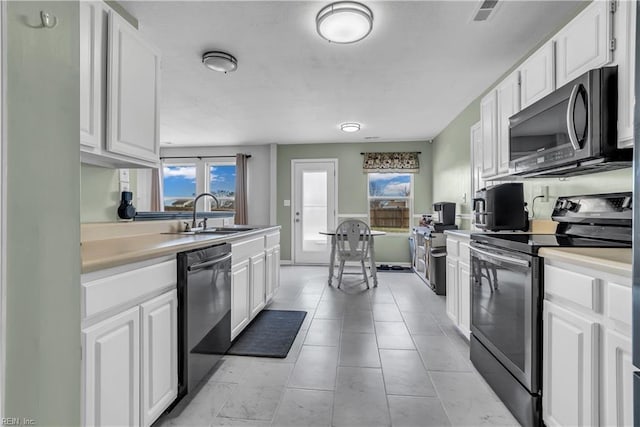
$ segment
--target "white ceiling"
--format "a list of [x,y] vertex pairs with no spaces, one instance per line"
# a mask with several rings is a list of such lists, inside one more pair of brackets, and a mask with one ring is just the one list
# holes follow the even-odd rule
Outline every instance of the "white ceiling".
[[[163,54],[161,96],[161,143],[192,146],[280,143],[361,142],[372,136],[378,141],[428,140],[434,137],[472,101],[541,40],[575,13],[580,2],[558,1],[502,1],[488,22],[471,22],[479,1],[364,1],[374,12],[374,30],[365,40],[351,45],[330,44],[319,37],[315,29],[315,15],[328,1],[236,1],[195,2],[175,1],[122,1],[123,6],[139,20],[140,30],[148,40],[159,47]],[[201,55],[207,50],[223,50],[237,57],[238,71],[226,75],[208,70],[201,63]],[[362,130],[354,134],[342,133],[337,125],[347,121],[362,122]]]

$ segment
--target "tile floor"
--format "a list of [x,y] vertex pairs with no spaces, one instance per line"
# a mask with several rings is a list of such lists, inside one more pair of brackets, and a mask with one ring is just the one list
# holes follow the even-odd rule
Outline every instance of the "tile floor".
[[[409,273],[379,273],[379,288],[367,291],[365,286],[346,283],[341,291],[326,285],[327,269],[319,267],[282,267],[281,287],[268,309],[304,309],[309,313],[286,359],[277,359],[225,356],[220,366],[198,393],[182,411],[159,420],[158,425],[201,426],[239,425],[248,426],[439,426],[519,425],[475,370],[469,360],[467,343],[458,333],[446,314],[444,297],[436,296],[419,278]],[[353,282],[356,276],[349,276],[344,279]]]

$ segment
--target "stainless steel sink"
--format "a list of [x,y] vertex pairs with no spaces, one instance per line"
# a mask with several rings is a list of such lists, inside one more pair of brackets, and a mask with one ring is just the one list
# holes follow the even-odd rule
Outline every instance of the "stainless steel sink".
[[255,230],[257,227],[251,227],[240,226],[236,227],[219,227],[203,229],[199,229],[190,231],[186,231],[166,232],[161,234],[189,235],[203,234],[222,235],[230,235],[235,234],[241,232]]

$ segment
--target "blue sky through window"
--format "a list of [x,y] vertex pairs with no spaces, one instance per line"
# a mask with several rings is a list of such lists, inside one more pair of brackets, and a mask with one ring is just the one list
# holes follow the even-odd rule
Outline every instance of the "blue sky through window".
[[236,165],[216,165],[210,167],[210,191],[214,194],[222,192],[229,193],[235,193],[235,189]]
[[165,165],[163,169],[164,185],[163,189],[165,198],[170,197],[177,197],[190,198],[195,197],[196,187],[196,169],[195,165],[172,165],[174,166]]
[[369,195],[372,197],[409,197],[411,193],[411,174],[393,173],[369,173]]

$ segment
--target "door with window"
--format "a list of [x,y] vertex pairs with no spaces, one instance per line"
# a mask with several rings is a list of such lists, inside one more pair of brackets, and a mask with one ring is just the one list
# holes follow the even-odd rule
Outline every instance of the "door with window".
[[292,192],[293,196],[292,209],[292,221],[293,259],[294,263],[309,263],[313,264],[328,263],[331,249],[331,238],[320,234],[321,231],[333,231],[336,227],[337,193],[336,179],[337,159],[315,160],[292,160]]

